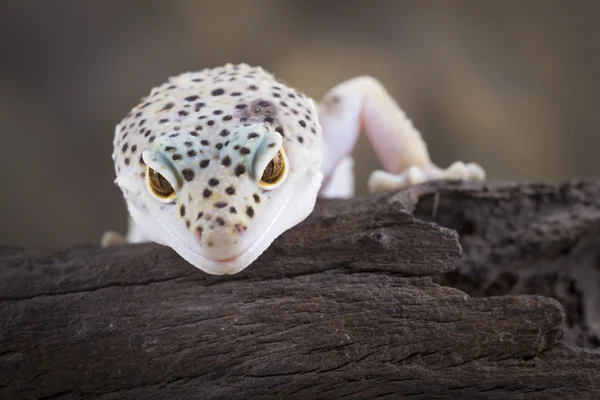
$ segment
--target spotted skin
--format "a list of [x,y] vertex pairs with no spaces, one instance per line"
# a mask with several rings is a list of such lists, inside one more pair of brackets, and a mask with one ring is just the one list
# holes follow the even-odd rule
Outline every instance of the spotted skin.
[[[351,197],[353,193],[352,151],[361,130],[367,134],[386,171],[375,171],[368,180],[371,191],[395,189],[433,179],[483,179],[486,173],[477,164],[457,162],[442,170],[430,161],[425,142],[419,133],[378,81],[369,77],[354,78],[331,89],[324,97],[318,110],[312,100],[259,67],[228,64],[222,67],[177,75],[152,90],[116,127],[113,157],[117,177],[116,182],[123,192],[131,218],[130,231],[127,240],[131,242],[151,240],[169,246],[193,265],[211,274],[234,274],[247,267],[283,232],[299,223],[312,211],[317,195],[325,197]],[[287,160],[280,184],[271,188],[261,184],[260,179],[270,160]],[[173,197],[158,200],[149,188],[150,168],[163,176],[174,189]],[[103,243],[113,242],[112,236],[106,234]]]
[[[229,64],[222,67],[186,73],[171,78],[164,84],[153,89],[121,122],[116,129],[113,154],[118,184],[124,192],[130,211],[135,208],[142,218],[158,218],[170,231],[165,235],[155,232],[147,232],[150,239],[169,245],[173,235],[187,248],[216,262],[234,258],[251,245],[251,239],[260,236],[265,226],[255,220],[263,221],[283,206],[280,196],[291,196],[284,187],[268,191],[257,185],[262,173],[256,165],[269,161],[282,146],[288,160],[288,175],[283,185],[294,185],[307,177],[320,181],[321,131],[314,102],[298,91],[290,88],[262,68]],[[171,173],[170,181],[178,195],[170,205],[156,201],[147,191],[147,166]],[[315,192],[307,201],[314,203]],[[298,219],[304,216],[300,215],[290,219]],[[222,271],[229,272],[227,265]]]

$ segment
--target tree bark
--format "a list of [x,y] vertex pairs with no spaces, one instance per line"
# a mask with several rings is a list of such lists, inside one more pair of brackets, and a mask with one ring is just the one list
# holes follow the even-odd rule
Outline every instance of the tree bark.
[[280,237],[255,263],[237,276],[210,276],[189,265],[170,249],[154,244],[127,245],[104,249],[86,245],[61,251],[3,248],[0,254],[0,399],[53,398],[147,399],[198,398],[248,399],[254,397],[283,398],[394,398],[481,399],[600,398],[600,352],[591,348],[598,347],[600,334],[600,181],[544,184],[434,182],[404,190],[348,200],[320,201],[310,218]]

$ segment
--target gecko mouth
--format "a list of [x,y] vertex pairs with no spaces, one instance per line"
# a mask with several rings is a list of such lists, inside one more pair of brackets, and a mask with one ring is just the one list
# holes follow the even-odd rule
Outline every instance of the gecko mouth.
[[[163,232],[158,238],[156,235],[150,236],[152,240],[172,248],[183,258],[197,268],[207,273],[215,275],[234,274],[240,272],[254,262],[271,244],[280,234],[299,223],[307,217],[313,209],[323,176],[318,167],[308,168],[307,173],[303,174],[294,187],[304,187],[303,191],[299,194],[291,190],[278,193],[278,204],[272,208],[274,212],[268,217],[269,223],[254,235],[246,237],[244,246],[239,246],[239,252],[224,254],[224,258],[215,257],[215,253],[206,252],[191,243],[187,243],[170,229],[155,213],[151,212],[152,218],[147,218],[149,209],[142,213],[134,206],[130,204],[130,213],[134,220],[139,223],[146,232]],[[195,235],[191,236],[196,239]]]
[[[291,192],[284,196],[281,192],[280,202],[275,212],[269,217],[270,223],[253,237],[247,237],[245,245],[241,246],[238,252],[226,254],[224,258],[217,257],[218,250],[211,252],[206,251],[206,247],[200,246],[201,242],[196,240],[196,245],[190,245],[177,236],[156,214],[152,213],[154,219],[167,234],[167,240],[160,241],[174,249],[184,259],[196,267],[210,274],[218,275],[238,273],[256,260],[272,242],[281,233],[297,223],[291,222],[284,212],[288,210],[291,198]],[[318,180],[319,186],[321,181],[320,176]],[[305,214],[302,219],[306,218]],[[315,196],[317,191],[316,187]]]

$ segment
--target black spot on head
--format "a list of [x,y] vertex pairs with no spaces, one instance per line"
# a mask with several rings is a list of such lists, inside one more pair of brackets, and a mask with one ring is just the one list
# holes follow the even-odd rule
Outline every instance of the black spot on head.
[[206,104],[202,102],[197,102],[199,103],[196,103],[194,108],[196,113],[197,112],[201,109],[201,108],[205,106]]
[[183,157],[179,154],[173,154],[172,159],[175,160],[181,160],[182,158]]
[[272,142],[274,143],[271,143],[267,146],[270,148],[272,148],[276,146],[276,143]]
[[228,131],[230,130],[224,129],[220,132],[220,136],[221,136],[225,137],[229,135],[230,132]]
[[219,150],[223,148],[223,144],[221,143],[217,143],[215,146],[215,148]]
[[234,195],[235,193],[235,188],[232,186],[230,186],[225,189],[227,190],[225,190],[228,195]]
[[241,96],[241,93],[239,92],[233,92],[229,95],[234,96]]
[[258,103],[259,106],[262,107],[268,107],[272,104],[270,103],[269,102],[264,100],[260,100]]
[[261,203],[260,202],[260,196],[258,194],[254,193],[253,196],[254,199],[257,204]]
[[201,140],[201,141],[200,143],[205,146],[208,146],[209,144],[208,140]]
[[165,151],[174,151],[177,149],[173,146],[166,146],[165,149]]
[[219,180],[215,178],[210,178],[208,182],[210,186],[212,186],[213,187],[218,185],[219,184]]
[[134,153],[135,153],[137,149],[137,145],[133,145],[131,148],[131,152]]
[[246,155],[251,153],[251,150],[246,147],[243,147],[239,150],[241,154]]
[[220,209],[226,207],[227,205],[227,203],[225,202],[218,202],[214,204],[215,207]]
[[197,154],[195,150],[189,150],[187,153],[188,157],[195,157]]
[[259,134],[255,132],[250,133],[248,135],[248,139],[251,139],[259,137]]
[[209,189],[205,189],[203,193],[203,197],[206,198],[210,198],[212,194],[212,191]]
[[195,137],[199,135],[198,134],[196,131],[192,131],[191,130],[190,135]]
[[183,169],[182,172],[182,174],[185,180],[188,181],[188,182],[193,180],[195,175],[192,169]]
[[216,89],[211,92],[211,95],[214,96],[218,96],[223,94],[226,92],[221,88],[217,89]]
[[152,143],[155,139],[156,138],[154,135],[149,138],[149,143]]
[[230,115],[226,115],[223,117],[223,121],[228,121],[232,119],[233,117]]
[[177,113],[181,116],[186,116],[190,113],[186,112],[188,111],[182,110]]
[[235,207],[230,207],[229,212],[232,214],[237,214],[237,209],[236,211]]
[[314,134],[316,134],[316,129],[313,127],[311,127],[311,132]]
[[228,155],[223,158],[221,163],[222,165],[227,167],[231,165],[231,159]]
[[[170,134],[169,137],[172,138],[176,137],[180,135],[179,133],[172,133],[174,134]],[[179,130],[178,127],[173,128],[176,130]]]
[[186,227],[188,227],[189,228],[191,224],[189,220],[186,220]]
[[301,144],[304,143],[304,140],[302,136],[298,136],[298,140]]
[[239,110],[247,108],[247,105],[245,104],[238,104],[234,107],[237,109],[241,109]]
[[265,117],[264,122],[269,123],[273,123],[274,121],[275,120],[271,117]]
[[130,164],[130,160],[129,158],[125,158],[124,161],[125,165],[129,165]]
[[206,159],[201,161],[200,162],[200,168],[205,168],[209,165],[210,161],[211,160]]
[[182,217],[185,215],[186,210],[185,205],[181,205],[179,210],[181,218]]
[[306,122],[304,120],[300,120],[299,123],[302,127],[306,127]]
[[207,120],[207,125],[211,126],[215,123],[214,122],[213,120],[209,120],[208,122]]
[[169,120],[168,118],[164,118],[158,121],[160,122],[158,123],[162,124],[168,122]]
[[234,147],[234,150],[239,150],[240,147],[241,146],[236,144]]
[[172,109],[174,107],[174,103],[172,102],[170,102],[166,104],[165,105],[160,111],[164,111]]
[[126,152],[129,146],[126,142],[122,147],[122,149],[121,149],[123,153]]
[[248,88],[248,90],[254,91],[258,90],[258,87],[255,85],[250,85]]
[[140,127],[144,125],[146,121],[146,119],[141,119],[138,125],[139,127],[140,125]]
[[246,210],[246,214],[251,218],[254,216],[254,211],[252,207],[251,206],[247,206]]
[[192,95],[187,97],[183,100],[190,102],[192,102],[198,99],[200,97],[196,95]]
[[151,131],[152,130],[147,130],[144,134],[145,137],[148,137],[150,135]]
[[234,171],[236,176],[238,177],[245,173],[246,171],[246,170],[245,166],[241,164],[237,164]]
[[185,141],[184,144],[186,147],[190,147],[194,144],[193,143],[189,141]]
[[225,222],[223,218],[219,217],[218,216],[215,220],[220,226],[224,226],[225,224]]
[[212,114],[216,115],[220,115],[224,112],[221,110],[216,110],[212,112],[214,113]]
[[197,220],[201,219],[204,214],[202,213],[204,212],[199,212],[197,215],[196,221]]

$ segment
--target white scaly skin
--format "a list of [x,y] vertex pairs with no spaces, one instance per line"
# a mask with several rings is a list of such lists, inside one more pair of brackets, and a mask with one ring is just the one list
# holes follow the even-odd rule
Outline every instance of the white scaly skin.
[[[365,130],[386,171],[375,171],[369,179],[370,191],[390,190],[432,179],[483,179],[486,173],[476,164],[456,163],[444,171],[431,163],[424,141],[398,106],[377,81],[368,77],[356,78],[339,85],[326,94],[318,112],[312,99],[289,87],[262,68],[229,64],[222,67],[177,75],[155,89],[134,108],[116,128],[113,157],[117,177],[115,181],[124,193],[131,219],[127,242],[151,240],[169,246],[194,266],[210,274],[234,274],[247,267],[282,233],[305,219],[313,209],[317,197],[350,197],[353,193],[352,151],[361,130]],[[277,187],[267,189],[259,182],[264,169],[281,148],[287,157],[286,174]],[[176,191],[170,200],[161,200],[153,194],[148,182],[148,167],[164,176]],[[109,231],[102,239],[105,246],[123,241],[115,234]]]

